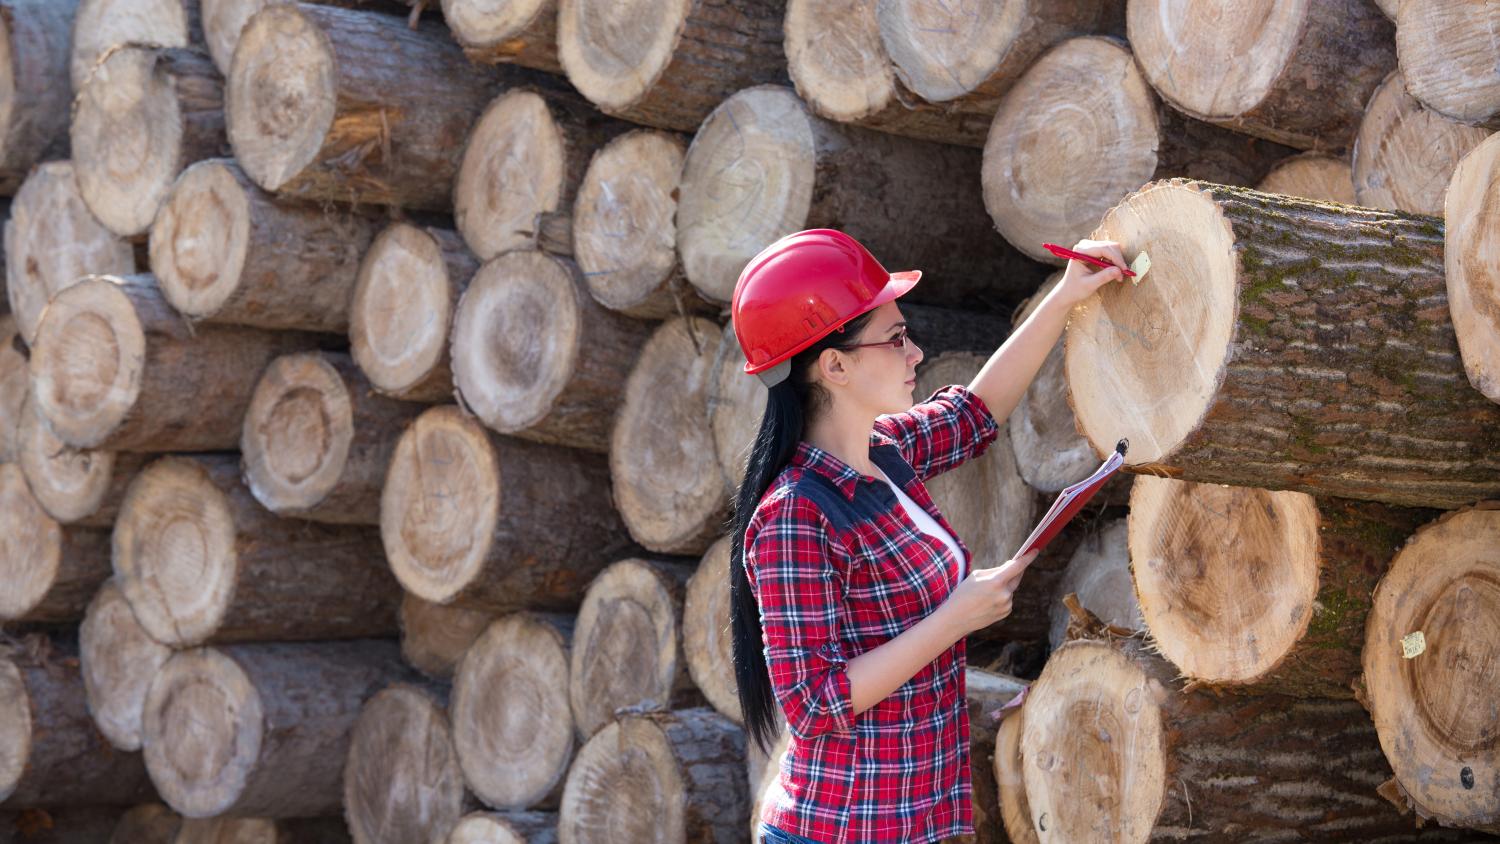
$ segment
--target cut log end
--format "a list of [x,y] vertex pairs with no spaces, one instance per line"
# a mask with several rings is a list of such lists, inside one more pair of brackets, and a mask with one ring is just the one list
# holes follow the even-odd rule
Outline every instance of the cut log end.
[[37,500],[51,517],[64,524],[76,522],[97,514],[112,489],[117,459],[114,452],[105,450],[75,449],[58,438],[33,402],[27,401],[22,408],[18,433],[18,461]]
[[451,394],[451,380],[446,377],[449,332],[457,290],[470,279],[452,277],[452,269],[445,261],[445,251],[437,236],[411,224],[397,223],[380,232],[361,262],[350,309],[350,352],[376,390],[401,397],[432,386],[426,398],[438,398],[437,390]]
[[1067,334],[1065,366],[1073,407],[1080,428],[1098,454],[1105,454],[1118,438],[1128,438],[1130,464],[1154,463],[1169,453],[1198,425],[1211,402],[1226,360],[1236,319],[1238,267],[1232,229],[1206,191],[1191,183],[1155,183],[1127,198],[1107,215],[1095,234],[1152,255],[1155,263],[1149,282],[1138,285],[1110,285],[1074,310]]
[[319,504],[338,483],[343,474],[354,433],[353,402],[341,373],[324,355],[315,352],[282,356],[271,363],[256,387],[245,420],[241,442],[246,482],[257,499],[272,512],[290,512],[309,509]]
[[404,591],[399,613],[402,655],[407,663],[429,677],[446,680],[451,679],[461,657],[493,620],[491,613],[436,604]]
[[335,55],[326,37],[310,17],[293,5],[272,5],[253,15],[240,34],[225,91],[228,134],[238,162],[257,184],[269,191],[276,191],[314,161],[332,127],[337,101]]
[[684,144],[672,134],[638,129],[614,139],[595,154],[579,188],[573,211],[573,240],[575,256],[595,299],[610,309],[643,316],[667,317],[673,313],[672,290],[662,291],[676,275],[676,194],[685,152]]
[[714,543],[704,555],[687,586],[683,615],[683,646],[688,669],[693,680],[713,707],[737,724],[744,722],[736,686],[730,637],[729,578],[730,539],[726,537]]
[[131,808],[120,817],[109,839],[109,844],[186,844],[178,840],[178,833],[184,821],[179,815],[161,803],[148,803]]
[[673,0],[667,3],[649,2],[645,0],[581,0],[559,4],[558,35],[559,58],[570,82],[586,97],[608,113],[624,111],[644,97],[671,62],[686,21],[695,4],[689,0]]
[[544,28],[555,35],[555,23],[544,20],[549,16],[556,18],[557,0],[442,0],[443,16],[458,42],[470,51],[494,52],[507,52],[511,42],[523,39],[535,29]]
[[1395,2],[1396,42],[1408,87],[1414,96],[1429,107],[1463,123],[1488,125],[1493,129],[1500,120],[1500,81],[1494,72],[1494,32],[1500,29],[1500,9],[1457,0],[1429,0],[1416,3]]
[[1139,475],[1132,490],[1129,523],[1130,554],[1140,598],[1140,610],[1162,653],[1192,679],[1225,684],[1250,684],[1272,671],[1303,636],[1315,613],[1320,571],[1319,513],[1311,495],[1192,483]]
[[30,698],[20,668],[9,658],[0,656],[0,713],[5,716],[0,718],[0,801],[13,794],[25,770],[32,749],[32,715]]
[[927,3],[920,0],[891,0],[877,4],[877,17],[881,39],[905,86],[927,101],[940,102],[956,99],[977,89],[993,75],[1035,11],[1018,6],[997,4],[963,7]]
[[474,643],[461,661],[455,679],[451,714],[456,745],[467,783],[486,804],[503,809],[522,809],[536,804],[553,793],[567,772],[573,755],[574,725],[568,702],[569,649],[564,627],[549,618],[521,612],[496,620]]
[[1495,257],[1500,251],[1500,210],[1494,199],[1500,192],[1500,137],[1492,137],[1477,146],[1457,166],[1447,190],[1444,212],[1446,225],[1445,262],[1449,307],[1469,382],[1492,401],[1500,403],[1500,264]]
[[23,458],[24,452],[20,445],[26,412],[35,412],[29,408],[29,369],[28,358],[17,345],[17,325],[13,315],[0,315],[0,463],[16,462]]
[[813,126],[803,104],[789,88],[764,85],[737,93],[712,112],[698,131],[684,163],[678,214],[679,248],[685,272],[695,287],[709,300],[729,303],[741,269],[766,245],[787,232],[803,228],[811,206],[815,172]]
[[364,705],[353,728],[343,777],[344,815],[357,842],[418,842],[441,844],[463,814],[464,782],[448,721],[442,710],[429,695],[413,686],[398,685],[379,692]]
[[994,753],[994,775],[998,790],[998,802],[1001,816],[1000,821],[1010,841],[1016,844],[1039,844],[1033,824],[1023,778],[1023,763],[1020,746],[1023,729],[1023,711],[1015,711],[1004,716],[997,729]]
[[669,709],[677,681],[684,669],[680,647],[681,583],[673,581],[671,575],[640,559],[626,559],[605,569],[591,584],[578,615],[569,675],[571,707],[580,739],[586,740],[615,717],[615,712],[622,708]]
[[231,70],[234,50],[244,26],[255,13],[265,6],[270,4],[271,0],[199,0],[202,29],[209,54],[222,75],[227,77]]
[[150,239],[151,265],[164,295],[178,311],[191,318],[211,317],[236,293],[241,284],[249,246],[251,208],[246,189],[227,161],[213,160],[194,164],[180,175],[156,217]]
[[1433,215],[1442,214],[1446,189],[1459,161],[1489,136],[1487,129],[1466,125],[1427,108],[1408,92],[1405,78],[1399,70],[1391,73],[1369,99],[1356,137],[1352,157],[1352,175],[1355,195],[1359,205]]
[[746,375],[743,370],[746,361],[731,322],[724,327],[716,354],[708,404],[708,412],[715,453],[727,489],[732,496],[742,482],[750,449],[760,427],[768,397],[768,391],[761,379]]
[[631,717],[609,723],[580,750],[569,775],[561,809],[560,841],[569,844],[610,839],[637,841],[687,841],[684,800],[686,785],[669,741],[660,728],[649,719]]
[[14,464],[0,464],[0,581],[6,584],[0,592],[0,619],[13,620],[25,618],[43,602],[56,583],[63,566],[64,541],[62,527],[51,518],[32,494],[22,471]]
[[1145,628],[1132,576],[1128,536],[1128,523],[1126,519],[1118,519],[1099,526],[1079,543],[1055,589],[1050,615],[1049,641],[1054,649],[1065,641],[1072,614],[1063,599],[1070,594],[1076,595],[1078,603],[1106,624],[1123,630],[1138,631]]
[[147,633],[163,643],[182,645],[201,642],[219,627],[232,599],[237,575],[235,526],[230,504],[198,460],[171,456],[154,462],[139,474],[125,495],[114,531],[114,565],[122,589]]
[[569,177],[564,139],[543,96],[531,91],[510,91],[493,100],[470,133],[454,188],[454,219],[469,248],[484,261],[504,252],[536,243],[540,216],[560,210]]
[[1500,567],[1492,553],[1500,539],[1500,507],[1489,503],[1447,514],[1417,532],[1397,555],[1377,589],[1367,623],[1364,651],[1364,680],[1379,740],[1398,780],[1421,814],[1449,825],[1500,830],[1500,723],[1493,715],[1493,693],[1500,666]]
[[1157,173],[1161,144],[1157,99],[1128,49],[1112,38],[1086,37],[1069,40],[1044,55],[1024,74],[1001,103],[986,140],[982,176],[985,204],[1002,236],[1034,259],[1055,264],[1059,260],[1040,247],[1044,241],[1074,242],[1085,237],[1107,210]]
[[556,844],[557,816],[553,813],[531,812],[476,812],[465,816],[449,835],[446,844]]
[[112,582],[102,586],[89,606],[79,632],[81,669],[89,710],[100,730],[115,748],[126,751],[136,751],[142,748],[142,713],[148,689],[158,670],[172,654],[171,649],[152,638],[137,620],[122,590]]
[[880,112],[893,103],[896,96],[895,74],[881,41],[874,4],[860,0],[787,0],[784,27],[784,44],[789,72],[798,92],[815,112],[840,122],[854,122]]
[[125,44],[141,44],[165,47],[186,47],[195,36],[191,31],[187,3],[181,0],[81,0],[74,20],[70,70],[73,90],[81,91],[101,58],[113,47]]
[[456,407],[446,406],[430,409],[415,420],[400,439],[390,465],[381,499],[381,533],[391,568],[404,587],[425,600],[444,604],[460,592],[483,568],[498,517],[500,486],[498,461],[483,427]]
[[1260,191],[1352,205],[1357,202],[1351,163],[1347,157],[1339,157],[1317,152],[1309,152],[1287,158],[1273,168],[1255,188]]
[[161,667],[147,694],[143,716],[144,756],[151,778],[164,800],[190,818],[217,815],[234,805],[246,783],[266,735],[262,698],[244,670],[231,658],[216,649],[196,649],[176,653]]
[[477,272],[455,311],[451,348],[454,379],[465,404],[491,428],[502,433],[515,433],[533,426],[552,412],[553,406],[572,377],[583,344],[580,293],[572,265],[536,250],[509,253],[487,263]]

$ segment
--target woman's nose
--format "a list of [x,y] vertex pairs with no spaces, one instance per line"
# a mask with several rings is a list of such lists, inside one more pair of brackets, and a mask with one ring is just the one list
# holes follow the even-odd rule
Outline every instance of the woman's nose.
[[908,350],[907,359],[911,366],[918,364],[924,359],[925,355],[921,348],[914,341],[908,340]]

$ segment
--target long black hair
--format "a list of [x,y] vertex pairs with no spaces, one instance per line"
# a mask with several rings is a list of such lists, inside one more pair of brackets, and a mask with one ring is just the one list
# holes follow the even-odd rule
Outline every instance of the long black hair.
[[833,332],[792,358],[790,377],[770,388],[765,413],[747,460],[745,473],[736,495],[731,538],[730,579],[730,603],[734,669],[745,729],[767,754],[778,731],[775,704],[764,652],[764,642],[758,604],[749,584],[744,563],[744,534],[760,501],[781,471],[788,465],[803,437],[807,415],[827,404],[828,394],[809,377],[814,363],[824,349],[848,349],[869,322],[873,312],[867,312],[847,322],[841,331]]

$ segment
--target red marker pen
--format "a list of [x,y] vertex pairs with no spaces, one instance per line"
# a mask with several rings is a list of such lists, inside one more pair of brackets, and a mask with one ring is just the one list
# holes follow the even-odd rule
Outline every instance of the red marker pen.
[[1106,260],[1074,251],[1053,243],[1043,243],[1043,247],[1056,256],[1068,259],[1079,260],[1102,269],[1113,268],[1119,268],[1124,277],[1133,277],[1137,274],[1126,267],[1120,267]]

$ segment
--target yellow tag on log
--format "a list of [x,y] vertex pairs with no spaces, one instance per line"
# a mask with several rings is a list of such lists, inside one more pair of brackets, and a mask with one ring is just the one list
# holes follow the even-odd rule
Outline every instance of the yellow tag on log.
[[1403,637],[1401,641],[1403,658],[1408,659],[1412,659],[1422,654],[1425,650],[1426,646],[1425,637],[1422,631],[1415,631]]
[[1129,269],[1136,274],[1132,280],[1133,285],[1138,285],[1142,280],[1151,267],[1151,260],[1147,252],[1141,251],[1137,256],[1130,264]]

